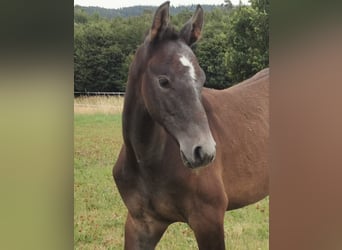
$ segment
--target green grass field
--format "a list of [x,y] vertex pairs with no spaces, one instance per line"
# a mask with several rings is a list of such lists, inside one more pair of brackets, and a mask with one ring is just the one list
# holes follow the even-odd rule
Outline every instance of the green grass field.
[[[112,168],[115,162],[122,143],[121,126],[121,114],[79,114],[75,113],[74,122],[74,241],[75,249],[123,249],[123,231],[126,214],[126,209],[120,197],[112,178]],[[263,250],[268,249],[269,227],[269,211],[268,198],[244,208],[226,213],[225,220],[225,232],[226,248],[230,250]],[[186,224],[176,223],[169,227],[157,247],[160,250],[180,250],[197,249],[196,241],[192,232]]]

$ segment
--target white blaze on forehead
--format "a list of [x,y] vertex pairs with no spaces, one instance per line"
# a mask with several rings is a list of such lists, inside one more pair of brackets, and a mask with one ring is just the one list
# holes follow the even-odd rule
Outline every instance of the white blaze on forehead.
[[191,78],[195,80],[196,79],[194,66],[193,65],[191,61],[186,57],[183,55],[179,58],[180,60],[180,61],[182,64],[183,65],[187,67],[189,67],[189,73],[191,77]]

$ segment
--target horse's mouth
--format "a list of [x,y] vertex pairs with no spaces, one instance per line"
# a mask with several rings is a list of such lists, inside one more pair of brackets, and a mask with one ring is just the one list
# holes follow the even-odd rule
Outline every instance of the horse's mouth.
[[181,154],[181,158],[183,162],[184,165],[189,168],[195,168],[191,166],[193,165],[187,160],[187,159],[182,151],[180,152]]
[[184,165],[189,168],[192,169],[194,169],[207,166],[209,164],[213,161],[215,157],[212,158],[206,161],[198,161],[190,162],[186,157],[182,151],[180,151],[181,155],[181,159],[182,159]]

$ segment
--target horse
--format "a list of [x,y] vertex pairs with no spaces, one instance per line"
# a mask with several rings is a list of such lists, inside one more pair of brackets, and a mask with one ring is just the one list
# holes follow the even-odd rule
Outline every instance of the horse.
[[206,77],[190,47],[200,39],[203,23],[203,10],[199,4],[193,15],[178,33],[169,22],[169,2],[165,2],[155,12],[151,27],[143,42],[137,50],[130,66],[122,116],[123,144],[113,171],[114,180],[121,197],[128,210],[127,218],[125,223],[124,246],[125,250],[136,249],[154,249],[169,225],[175,222],[186,222],[193,231],[200,250],[214,249],[218,250],[225,249],[223,220],[225,211],[236,209],[256,202],[267,196],[269,187],[268,150],[269,125],[268,120],[268,104],[269,70],[264,69],[249,79],[224,90],[216,90],[203,87]]

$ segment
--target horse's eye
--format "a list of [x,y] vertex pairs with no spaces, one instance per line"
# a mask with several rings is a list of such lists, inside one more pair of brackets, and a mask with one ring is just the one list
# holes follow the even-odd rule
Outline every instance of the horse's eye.
[[169,86],[169,80],[168,78],[164,76],[160,76],[158,79],[160,86],[164,88],[168,88]]

